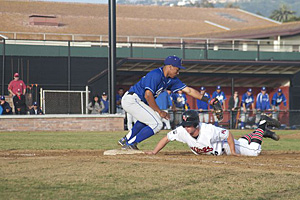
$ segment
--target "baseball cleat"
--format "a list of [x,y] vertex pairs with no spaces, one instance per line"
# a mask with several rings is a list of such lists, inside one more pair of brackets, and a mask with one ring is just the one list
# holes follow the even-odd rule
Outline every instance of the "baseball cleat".
[[139,150],[137,146],[137,143],[132,144],[128,144],[128,143],[121,148],[123,149],[128,149],[135,150]]
[[118,144],[122,146],[122,147],[126,146],[127,139],[125,138],[127,137],[125,137],[121,138],[118,142]]
[[270,138],[276,141],[278,141],[280,138],[276,133],[267,129],[266,129],[263,136],[264,137]]
[[267,126],[275,127],[276,128],[280,128],[281,124],[278,120],[271,118],[266,115],[262,115],[261,118],[261,120],[266,120]]

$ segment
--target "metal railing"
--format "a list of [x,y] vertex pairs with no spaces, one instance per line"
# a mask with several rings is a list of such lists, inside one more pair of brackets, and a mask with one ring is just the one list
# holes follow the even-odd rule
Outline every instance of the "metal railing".
[[[205,48],[216,51],[221,50],[255,51],[261,47],[260,51],[279,52],[300,52],[300,40],[265,40],[243,39],[214,39],[202,38],[180,37],[163,37],[141,36],[117,36],[116,40],[118,41],[117,47],[150,47],[179,48]],[[21,32],[5,32],[1,31],[0,35],[9,42],[6,44],[20,44],[43,45],[51,45],[64,46],[68,45],[63,41],[71,41],[73,46],[108,46],[108,35],[75,34],[47,33]],[[167,42],[170,45],[166,45]]]

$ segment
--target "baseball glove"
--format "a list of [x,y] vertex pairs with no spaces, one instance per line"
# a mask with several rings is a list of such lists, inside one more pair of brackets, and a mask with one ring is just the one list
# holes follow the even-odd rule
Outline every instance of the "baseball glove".
[[213,108],[214,109],[214,113],[215,113],[218,120],[218,121],[222,121],[223,119],[223,113],[222,106],[219,100],[215,98],[214,98],[210,100],[210,104]]

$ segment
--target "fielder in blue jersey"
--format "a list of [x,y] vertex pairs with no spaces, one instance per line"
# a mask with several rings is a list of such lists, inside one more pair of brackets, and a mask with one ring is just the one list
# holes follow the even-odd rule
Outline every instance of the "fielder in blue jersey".
[[254,112],[255,112],[254,99],[251,88],[249,88],[246,93],[244,93],[242,97],[241,108],[241,129],[244,129],[249,116],[249,112],[253,111]]
[[122,147],[130,149],[138,149],[137,144],[152,136],[161,130],[163,125],[162,118],[169,119],[170,115],[166,112],[160,109],[154,100],[162,91],[169,90],[174,93],[181,90],[185,93],[197,99],[202,99],[203,96],[196,90],[184,84],[176,77],[179,73],[179,69],[186,69],[182,66],[180,57],[174,56],[168,56],[164,62],[164,66],[151,71],[147,74],[137,83],[130,88],[124,95],[122,99],[122,106],[124,110],[132,115],[137,121],[127,135],[119,140],[118,142]]
[[261,116],[261,113],[268,111],[271,111],[270,100],[269,101],[269,96],[266,91],[266,87],[262,87],[261,90],[261,92],[257,95],[256,102],[256,116],[255,123],[258,124],[260,120]]
[[[212,97],[213,98],[214,98],[218,99],[221,104],[223,108],[223,110],[227,109],[225,107],[225,103],[226,97],[224,92],[222,91],[221,90],[221,86],[218,85],[216,89],[217,90],[213,92]],[[214,114],[215,126],[219,126],[219,122],[216,116]]]
[[[210,108],[211,110],[211,108],[208,104],[208,102],[202,101],[198,99],[197,100],[197,106],[199,113],[199,118],[200,122],[208,123],[209,121],[209,114],[208,112]],[[206,92],[206,89],[203,85],[200,89],[200,94],[202,94],[209,99],[210,99],[210,94]]]
[[274,119],[278,120],[278,113],[280,109],[279,107],[283,102],[283,104],[286,108],[287,104],[286,101],[287,101],[285,96],[282,92],[282,89],[278,89],[278,90],[274,95],[272,99],[272,102],[273,116]]

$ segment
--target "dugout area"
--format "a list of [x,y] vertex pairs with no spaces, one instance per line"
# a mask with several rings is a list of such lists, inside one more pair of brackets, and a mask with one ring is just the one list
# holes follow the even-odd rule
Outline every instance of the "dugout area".
[[[253,88],[254,99],[259,92],[262,86],[265,86],[269,95],[270,101],[279,88],[281,88],[287,99],[287,107],[290,111],[288,114],[280,111],[279,118],[283,124],[295,125],[299,125],[299,120],[300,116],[298,110],[300,110],[300,95],[299,97],[300,87],[299,74],[300,68],[300,62],[296,61],[283,61],[265,60],[261,61],[251,60],[193,60],[183,59],[183,65],[187,68],[180,71],[179,78],[188,85],[198,90],[202,86],[206,86],[206,91],[211,95],[215,90],[217,85],[221,86],[226,95],[226,109],[228,109],[228,102],[234,91],[238,91],[240,100],[248,88]],[[164,59],[123,58],[118,60],[117,65],[117,78],[118,82],[117,85],[126,86],[135,84],[143,76],[150,71],[161,66]],[[196,100],[190,97],[187,97],[191,109],[197,109]],[[224,121],[228,121],[230,113],[228,112],[224,112]],[[284,109],[282,104],[279,109]]]
[[[296,61],[276,61],[266,60],[262,61],[248,60],[205,60],[183,59],[183,65],[187,68],[180,71],[179,78],[188,85],[198,89],[202,86],[206,87],[208,92],[212,94],[217,85],[221,85],[222,89],[225,93],[228,101],[233,90],[239,90],[240,97],[250,86],[253,90],[254,95],[259,93],[262,86],[267,87],[267,91],[271,98],[278,88],[282,88],[284,93],[288,100],[288,108],[293,112],[288,117],[284,116],[285,119],[289,119],[290,125],[299,125],[300,95],[300,62]],[[68,82],[67,77],[70,72],[70,86],[71,90],[83,90],[87,85],[91,92],[90,96],[96,94],[100,94],[104,91],[107,92],[107,85],[108,81],[107,72],[107,58],[85,57],[72,56],[70,59],[70,71],[68,71],[68,57],[62,56],[5,56],[5,88],[6,88],[14,72],[18,71],[26,84],[38,83],[38,86],[44,89],[51,89],[64,90],[68,89]],[[162,66],[164,58],[155,59],[151,58],[131,58],[127,57],[117,59],[116,87],[122,87],[126,90],[148,72],[155,68]],[[188,101],[192,109],[196,109],[196,100],[188,97]]]

